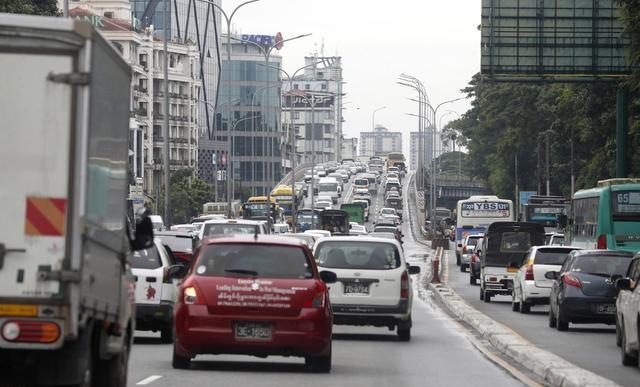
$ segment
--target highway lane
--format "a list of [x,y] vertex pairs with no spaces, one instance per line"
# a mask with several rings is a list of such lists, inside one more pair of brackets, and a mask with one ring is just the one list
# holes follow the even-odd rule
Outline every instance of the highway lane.
[[620,350],[615,343],[615,327],[602,324],[570,324],[569,332],[560,332],[548,327],[548,306],[533,306],[530,314],[522,314],[511,311],[511,298],[504,296],[495,296],[489,304],[479,300],[479,285],[473,286],[469,284],[469,274],[460,272],[455,263],[455,251],[447,251],[449,285],[462,297],[475,308],[512,329],[538,347],[549,351],[579,366],[625,386],[640,386],[640,370],[636,367],[625,367],[621,365],[620,356]]
[[[429,302],[422,301],[418,296],[418,277],[413,275],[414,297],[412,338],[410,342],[398,342],[395,333],[385,328],[373,328],[338,326],[334,327],[333,367],[330,374],[312,374],[307,371],[301,358],[272,357],[261,359],[245,356],[200,356],[195,359],[191,370],[175,370],[171,368],[171,345],[161,344],[157,333],[136,332],[135,341],[130,360],[129,385],[170,386],[202,386],[219,385],[240,386],[249,385],[272,386],[343,386],[358,387],[401,385],[406,386],[442,385],[447,386],[517,386],[522,384],[505,371],[486,358],[472,345],[467,336],[451,318]],[[405,253],[409,262],[424,267],[426,249],[411,239],[411,234],[405,221]]]

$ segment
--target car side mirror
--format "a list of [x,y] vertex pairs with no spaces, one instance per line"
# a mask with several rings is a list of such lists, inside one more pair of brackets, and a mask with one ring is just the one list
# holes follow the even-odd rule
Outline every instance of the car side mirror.
[[552,271],[548,271],[550,272],[546,272],[544,276],[545,276],[546,279],[552,280],[556,280],[558,277],[558,272]]
[[421,270],[422,269],[418,266],[409,266],[408,269],[409,274],[411,275],[415,274],[419,274]]
[[325,283],[329,284],[336,283],[337,281],[337,274],[331,271],[320,271],[319,276],[320,274],[320,279]]
[[462,248],[464,246],[462,244],[458,244],[457,246],[458,248]]
[[138,251],[153,247],[154,243],[154,234],[153,225],[149,216],[149,210],[144,209],[140,212],[139,212],[134,235],[134,239],[130,241],[131,251]]
[[618,290],[631,290],[631,279],[629,278],[621,278],[616,281],[615,280],[615,285]]
[[185,277],[187,271],[185,266],[181,264],[177,264],[169,267],[167,274],[168,279],[181,279]]

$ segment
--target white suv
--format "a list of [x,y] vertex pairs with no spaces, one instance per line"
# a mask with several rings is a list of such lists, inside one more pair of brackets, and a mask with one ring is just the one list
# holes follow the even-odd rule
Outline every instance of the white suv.
[[329,269],[337,274],[338,282],[330,286],[330,296],[334,317],[334,324],[396,328],[398,337],[402,341],[409,341],[412,323],[411,316],[413,294],[410,275],[419,273],[420,267],[410,266],[406,263],[401,245],[394,239],[361,237],[335,237],[318,240],[314,248],[314,253],[320,269]]
[[580,248],[568,246],[550,246],[535,246],[530,248],[523,261],[523,264],[515,275],[512,296],[512,310],[516,312],[528,313],[532,305],[543,305],[548,304],[551,290],[554,281],[545,278],[545,273],[551,271],[559,271],[569,253],[574,250],[579,250]]
[[617,281],[615,286],[620,290],[616,302],[616,344],[621,347],[622,360],[622,364],[626,366],[631,366],[638,365],[638,356],[640,349],[640,321],[638,316],[640,315],[640,253],[635,256],[630,265],[626,277]]
[[131,258],[132,272],[135,280],[136,330],[161,331],[161,339],[163,343],[173,343],[173,310],[179,288],[177,280],[186,274],[186,268],[181,265],[172,265],[173,259],[166,250],[159,238],[155,238],[153,247],[135,252]]

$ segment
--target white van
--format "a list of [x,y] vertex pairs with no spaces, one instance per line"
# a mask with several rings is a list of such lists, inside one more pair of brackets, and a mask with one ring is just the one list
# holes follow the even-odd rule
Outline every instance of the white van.
[[318,189],[318,196],[330,196],[333,204],[337,204],[338,199],[341,195],[340,184],[333,178],[323,178],[319,180]]

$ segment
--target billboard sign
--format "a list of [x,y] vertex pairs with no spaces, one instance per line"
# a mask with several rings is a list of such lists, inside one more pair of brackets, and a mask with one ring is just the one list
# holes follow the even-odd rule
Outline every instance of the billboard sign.
[[529,198],[535,195],[536,195],[536,191],[520,191],[519,194],[519,201],[520,205],[528,204],[527,203],[529,199]]
[[619,18],[620,10],[616,0],[482,0],[481,49],[481,73],[496,81],[551,80],[566,82],[573,81],[614,80],[631,73],[625,49],[629,46],[629,37],[623,33],[623,27]]
[[283,95],[283,106],[289,108],[309,108],[313,105],[317,108],[329,108],[334,106],[334,101],[335,97],[332,95],[302,94],[289,94]]
[[244,42],[250,42],[265,47],[276,47],[279,51],[283,45],[282,40],[283,42],[282,34],[278,32],[275,36],[269,35],[262,35],[242,34],[240,40]]

